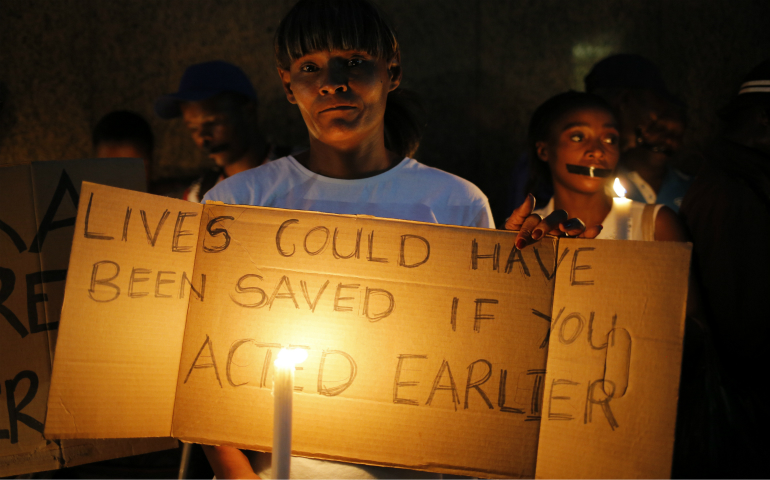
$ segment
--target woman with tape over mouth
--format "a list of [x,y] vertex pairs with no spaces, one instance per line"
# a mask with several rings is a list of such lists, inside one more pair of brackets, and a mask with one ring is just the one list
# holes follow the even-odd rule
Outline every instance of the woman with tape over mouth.
[[[609,104],[600,97],[590,94],[571,91],[554,96],[537,108],[531,120],[529,131],[529,142],[533,176],[528,184],[530,193],[538,187],[536,182],[553,180],[554,195],[546,206],[535,212],[544,215],[561,208],[592,225],[604,225],[597,239],[687,242],[688,237],[679,217],[669,207],[658,204],[647,204],[626,199],[614,199],[610,189],[620,155],[617,121]],[[707,395],[712,395],[705,371],[711,369],[712,360],[706,359],[711,347],[707,328],[700,319],[703,315],[699,292],[691,274],[686,309],[685,331],[674,456],[674,472],[687,478],[701,462],[702,457],[697,445],[705,430],[701,413]],[[533,231],[533,239],[543,235]],[[528,201],[534,202],[534,196],[530,194]]]
[[[601,98],[592,94],[571,91],[554,96],[544,103],[534,112],[529,129],[529,141],[534,175],[529,184],[530,192],[539,181],[546,181],[550,176],[554,189],[554,195],[548,204],[535,212],[542,215],[547,215],[558,209],[566,210],[570,215],[581,219],[588,225],[601,225],[602,229],[596,238],[612,239],[672,241],[687,241],[685,230],[674,211],[662,205],[649,205],[629,200],[615,201],[609,192],[620,155],[618,125],[610,106]],[[544,234],[536,229],[532,234],[533,238],[539,238]]]

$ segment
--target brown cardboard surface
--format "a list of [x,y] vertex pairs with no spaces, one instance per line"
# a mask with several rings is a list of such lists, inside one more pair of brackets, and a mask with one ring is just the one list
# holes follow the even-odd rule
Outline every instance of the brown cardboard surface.
[[57,433],[58,438],[120,438],[169,436],[176,378],[188,303],[189,286],[182,283],[184,277],[191,278],[197,240],[197,224],[202,207],[198,204],[84,183],[82,204],[77,217],[62,318],[77,318],[81,321],[61,323],[53,377],[55,386],[50,392],[46,433]]
[[57,280],[44,282],[39,285],[40,292],[48,300],[37,305],[44,305],[50,345],[51,357],[55,349],[57,328],[63,300],[65,282],[60,272],[65,271],[68,266],[80,189],[82,181],[92,181],[116,187],[142,192],[146,190],[146,180],[140,167],[144,163],[138,159],[82,159],[76,160],[49,162],[35,162],[32,171],[32,186],[35,197],[35,216],[39,231],[32,243],[37,245],[31,249],[39,252],[42,271],[47,272],[42,280]]
[[559,241],[560,256],[566,251],[570,267],[559,270],[556,279],[552,326],[537,468],[538,478],[666,478],[670,476],[673,447],[685,311],[690,244],[671,242],[623,242],[572,239]]
[[[45,311],[40,307],[38,320],[31,319],[28,313],[27,277],[41,271],[39,254],[29,254],[28,249],[37,231],[34,209],[34,199],[31,187],[31,167],[26,166],[0,168],[0,202],[2,206],[0,241],[0,326],[0,407],[0,475],[11,475],[13,465],[2,466],[5,458],[34,453],[40,454],[34,462],[49,468],[56,468],[55,455],[58,449],[57,445],[47,445],[42,436],[43,424],[45,420],[47,394],[50,383],[50,364],[48,340],[45,330]],[[14,385],[13,404],[18,407],[28,400],[22,409],[14,408],[12,414],[6,406],[9,388]]]
[[161,438],[123,439],[93,440],[63,440],[59,442],[49,442],[43,447],[0,457],[0,471],[4,477],[71,467],[106,460],[165,450],[177,447],[177,441],[166,437]]
[[[127,207],[145,211],[152,231],[165,210],[174,218],[194,205],[87,183],[83,196],[95,195],[91,211],[79,210],[62,317],[46,425],[48,438],[75,438],[170,435],[189,441],[270,451],[272,427],[271,366],[280,346],[306,347],[310,355],[297,373],[293,450],[296,455],[487,477],[529,477],[537,475],[589,476],[595,471],[563,461],[579,450],[582,459],[601,458],[613,465],[595,474],[618,476],[657,474],[670,462],[679,368],[689,246],[668,244],[563,240],[557,257],[557,239],[548,237],[522,252],[513,248],[514,233],[352,216],[217,204],[200,207],[184,221],[186,252],[173,252],[172,229],[161,228],[155,247],[148,245],[143,226],[129,222],[127,242],[119,241]],[[555,377],[575,380],[584,399],[588,379],[615,378],[628,364],[620,348],[611,348],[610,377],[604,377],[604,362],[585,341],[588,325],[567,346],[575,347],[577,360],[553,345],[573,336],[574,323],[561,328],[560,309],[595,311],[594,346],[600,345],[599,330],[606,338],[608,312],[617,307],[618,323],[632,340],[631,381],[618,412],[622,427],[605,433],[600,403],[593,403],[592,420],[574,432],[579,422],[551,420],[541,434],[542,397]],[[189,277],[181,298],[159,298],[168,284],[179,289],[181,271]],[[633,438],[620,429],[632,430],[654,459],[634,459]],[[93,265],[107,260],[121,266],[121,272],[96,270]],[[175,283],[157,284],[158,271],[174,271]],[[546,351],[550,342],[555,370],[545,375]],[[131,269],[151,270],[137,274],[148,281],[130,286]],[[618,271],[625,264],[633,274],[627,283]],[[570,283],[586,281],[598,274],[590,288]],[[86,231],[115,239],[85,238]],[[636,371],[650,371],[643,381],[637,381]],[[641,304],[644,316],[631,319]],[[130,291],[149,293],[132,299]],[[666,383],[653,394],[653,385]]]
[[178,442],[168,437],[158,438],[122,439],[80,440],[61,440],[62,447],[61,452],[63,466],[70,467],[76,466],[99,461],[125,457],[160,451],[178,447]]
[[[129,188],[144,189],[143,167],[140,160],[100,160],[42,162],[0,169],[0,266],[0,356],[0,398],[0,477],[52,469],[131,454],[132,451],[153,451],[174,447],[175,441],[151,442],[131,440],[91,441],[48,441],[43,438],[43,423],[46,417],[46,405],[50,382],[53,349],[55,344],[74,223],[81,181],[87,179],[102,181]],[[6,402],[9,388],[13,388],[13,403]],[[67,456],[68,451],[80,453]]]
[[[205,302],[191,302],[178,380],[173,436],[269,451],[272,432],[271,361],[264,370],[267,351],[274,358],[280,346],[301,345],[309,348],[309,357],[297,374],[297,384],[304,389],[295,396],[294,451],[308,456],[491,476],[533,476],[539,401],[532,408],[533,387],[542,381],[546,350],[541,347],[548,323],[531,311],[550,313],[551,287],[531,249],[505,272],[515,235],[508,232],[450,227],[368,218],[259,208],[207,205],[204,210],[195,275],[207,274]],[[227,230],[231,242],[225,250],[207,254],[205,250],[224,244],[204,231],[213,218],[232,217],[215,224]],[[542,261],[552,272],[555,241],[550,239],[537,247]],[[338,395],[331,389],[343,387],[350,374],[352,361],[357,372],[352,384]],[[477,390],[467,388],[470,365],[474,365],[471,384],[489,377]],[[469,253],[476,242],[479,256],[475,270]],[[375,318],[391,305],[388,295],[393,296],[393,312],[383,318]],[[404,266],[420,262],[427,253],[426,245],[431,246],[428,261],[412,268]],[[455,327],[452,322],[453,299],[457,299]],[[505,395],[500,393],[501,375],[505,375]],[[344,258],[354,252],[360,231],[359,254]]]

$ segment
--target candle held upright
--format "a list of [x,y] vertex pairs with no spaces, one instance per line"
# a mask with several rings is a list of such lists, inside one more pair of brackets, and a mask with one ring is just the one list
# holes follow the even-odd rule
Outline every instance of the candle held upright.
[[273,386],[274,408],[273,447],[272,456],[272,476],[276,479],[288,479],[290,473],[292,433],[292,415],[295,365],[307,359],[307,351],[299,349],[282,349],[274,363]]
[[631,199],[625,198],[626,190],[622,185],[618,177],[614,182],[613,188],[617,196],[613,198],[613,208],[616,212],[615,214],[617,219],[616,236],[617,240],[630,238],[630,234],[629,230],[631,226],[628,221],[630,217],[628,213],[631,207],[632,201]]

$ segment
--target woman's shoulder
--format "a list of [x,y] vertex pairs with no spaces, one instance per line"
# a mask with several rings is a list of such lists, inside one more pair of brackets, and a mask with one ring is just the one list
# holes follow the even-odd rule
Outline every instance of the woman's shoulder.
[[[634,224],[638,223],[638,227],[634,235],[631,239],[643,240],[652,239],[659,241],[688,241],[688,236],[684,227],[677,214],[670,208],[662,204],[649,204],[633,201],[629,212],[633,220]],[[648,237],[652,235],[653,238]]]
[[471,198],[487,201],[486,195],[473,183],[459,176],[435,167],[431,167],[411,158],[405,158],[403,162],[401,170],[403,175],[411,177],[415,181],[420,183],[424,188],[434,190],[442,190],[460,195],[465,195]]
[[684,242],[689,241],[689,237],[681,220],[671,208],[661,205],[655,205],[657,208],[655,217],[655,240],[660,241],[675,241]]

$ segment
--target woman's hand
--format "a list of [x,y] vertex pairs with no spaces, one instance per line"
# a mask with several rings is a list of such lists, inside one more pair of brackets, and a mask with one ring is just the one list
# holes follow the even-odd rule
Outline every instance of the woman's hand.
[[217,479],[256,479],[260,478],[253,470],[249,461],[245,454],[236,448],[227,446],[217,446],[201,445]]
[[505,230],[519,231],[515,241],[516,248],[522,249],[540,239],[546,234],[585,238],[594,238],[602,231],[602,226],[598,225],[587,228],[582,220],[575,218],[569,219],[566,210],[556,210],[544,218],[537,214],[532,213],[535,207],[535,198],[530,193],[520,207],[515,209],[511,215],[506,221]]

